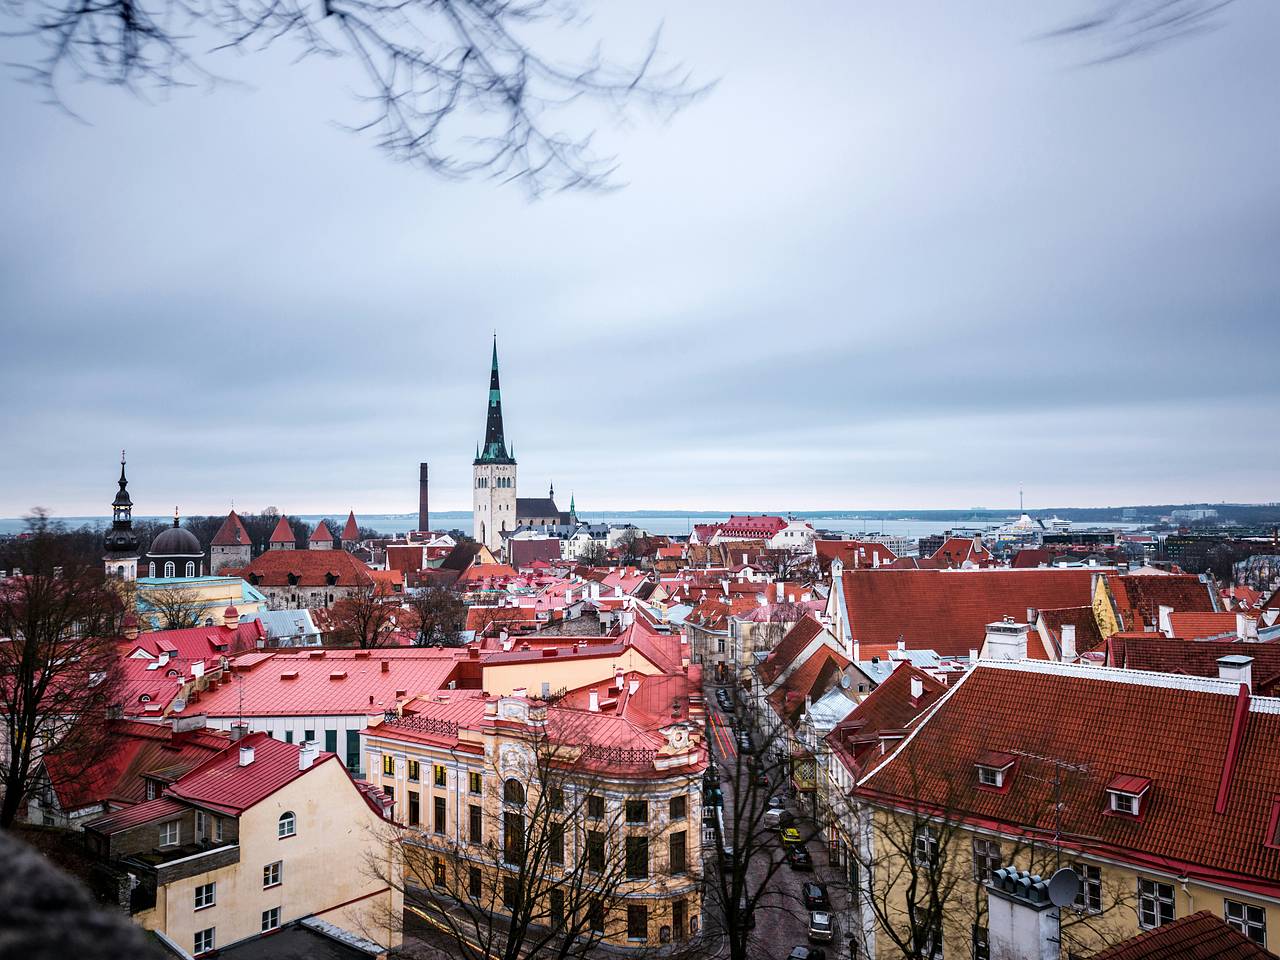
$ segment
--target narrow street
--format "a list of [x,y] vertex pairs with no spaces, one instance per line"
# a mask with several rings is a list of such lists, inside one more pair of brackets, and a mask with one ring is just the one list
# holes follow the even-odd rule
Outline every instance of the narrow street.
[[[786,797],[785,807],[794,817],[793,825],[799,828],[803,836],[815,838],[805,844],[813,862],[813,871],[798,870],[785,863],[775,871],[757,904],[748,952],[752,960],[785,960],[796,946],[825,949],[827,960],[848,955],[847,931],[842,929],[841,920],[846,908],[846,891],[843,870],[829,865],[829,856],[816,825],[810,817],[807,803],[802,805],[790,791],[780,764],[769,770],[771,785],[769,795]],[[734,768],[737,761],[736,736],[729,725],[729,717],[717,702],[715,686],[709,686],[707,694],[709,738],[720,773],[720,782],[724,797],[724,821],[731,824],[734,799]],[[809,913],[803,897],[803,884],[814,880],[826,887],[836,925],[831,943],[809,942]],[[762,849],[749,867],[749,890],[756,890],[769,870]],[[782,856],[780,833],[774,830],[767,849],[774,858]],[[714,847],[706,849],[708,872],[719,868]],[[705,908],[708,912],[720,909],[715,897],[708,894]],[[708,929],[714,929],[724,924],[724,917],[708,917]],[[729,943],[725,940],[716,955],[727,956]]]

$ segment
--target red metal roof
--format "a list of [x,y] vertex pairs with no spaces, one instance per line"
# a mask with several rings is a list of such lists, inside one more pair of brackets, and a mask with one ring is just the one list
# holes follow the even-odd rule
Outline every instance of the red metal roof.
[[[320,753],[308,770],[299,770],[300,745],[284,743],[262,732],[249,734],[215,757],[208,760],[188,773],[168,788],[167,795],[230,814],[238,815],[324,762],[338,760],[334,753]],[[247,765],[240,766],[241,750],[246,747],[253,748],[253,761]]]
[[[465,657],[465,651],[433,648],[397,647],[363,651],[353,649],[280,651],[237,659],[234,665],[235,682],[222,683],[200,694],[194,709],[220,719],[240,715],[240,693],[243,689],[243,716],[352,715],[380,713],[407,697],[433,693],[446,687],[460,658]],[[333,679],[334,672],[346,674],[342,679]]]
[[169,797],[159,797],[153,800],[132,805],[114,813],[88,821],[85,826],[98,833],[108,835],[151,822],[164,822],[177,817],[188,809],[186,805]]

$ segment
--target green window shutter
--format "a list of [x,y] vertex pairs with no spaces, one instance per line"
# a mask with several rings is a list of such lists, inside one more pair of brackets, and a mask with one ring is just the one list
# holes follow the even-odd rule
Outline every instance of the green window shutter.
[[325,730],[325,751],[331,753],[337,753],[337,730]]
[[349,769],[354,771],[358,769],[360,764],[360,731],[356,730],[348,730],[346,733],[346,764]]

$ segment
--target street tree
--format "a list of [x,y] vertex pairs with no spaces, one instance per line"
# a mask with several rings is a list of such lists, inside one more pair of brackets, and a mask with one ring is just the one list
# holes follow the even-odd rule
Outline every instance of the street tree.
[[144,589],[140,591],[140,598],[152,611],[150,618],[155,629],[164,630],[174,630],[196,627],[201,625],[204,606],[197,592],[189,588],[174,587]]
[[123,608],[114,583],[105,579],[100,566],[86,564],[68,550],[58,528],[41,512],[30,520],[20,556],[22,573],[0,582],[0,725],[4,741],[0,751],[0,827],[9,827],[21,811],[37,779],[41,754],[55,746],[67,761],[62,768],[72,776],[98,762],[109,738],[107,719],[120,705],[120,662],[116,645]]
[[336,601],[330,609],[332,641],[337,645],[365,649],[381,647],[391,642],[399,606],[398,600],[386,595],[378,583],[372,581],[355,586],[345,597]]
[[460,597],[449,588],[439,585],[430,585],[415,592],[408,601],[416,617],[417,627],[416,646],[461,646],[461,633],[466,624],[466,606]]

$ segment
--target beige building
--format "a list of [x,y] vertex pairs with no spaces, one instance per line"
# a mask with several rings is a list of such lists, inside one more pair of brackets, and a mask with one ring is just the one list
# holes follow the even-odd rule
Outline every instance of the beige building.
[[158,797],[85,824],[86,843],[103,861],[98,877],[140,925],[160,933],[196,957],[304,920],[321,921],[387,949],[399,944],[399,892],[361,867],[366,861],[382,859],[395,853],[385,843],[383,810],[372,791],[362,791],[333,754],[318,752],[314,745],[289,745],[260,734],[249,734],[170,784]]
[[395,800],[394,819],[406,830],[406,887],[423,891],[408,900],[411,909],[442,912],[459,898],[497,916],[513,911],[517,881],[541,910],[535,927],[569,930],[577,915],[587,934],[617,947],[642,949],[695,938],[701,933],[701,775],[707,764],[698,704],[689,704],[687,678],[626,675],[619,684],[570,692],[554,706],[523,696],[492,697],[468,692],[416,702],[401,716],[370,725],[363,738],[369,779]]

